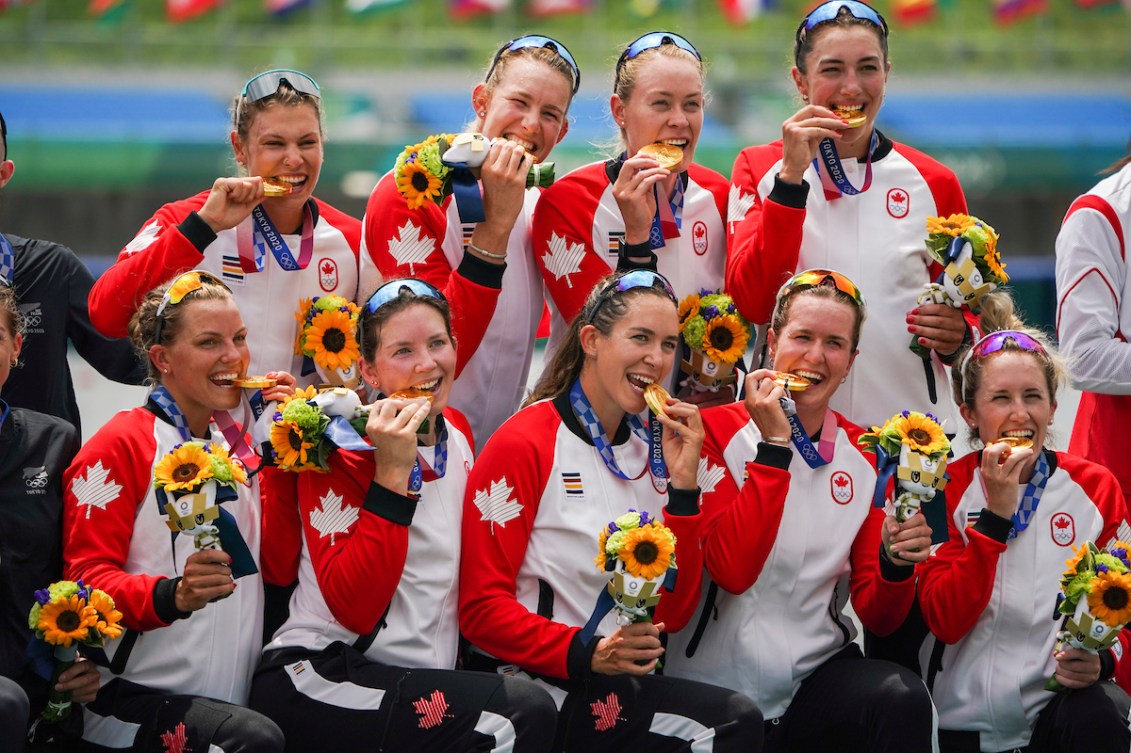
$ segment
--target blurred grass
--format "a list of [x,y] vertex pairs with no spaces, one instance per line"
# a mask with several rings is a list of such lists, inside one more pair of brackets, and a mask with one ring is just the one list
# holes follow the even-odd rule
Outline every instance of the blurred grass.
[[[685,34],[700,47],[711,64],[714,83],[780,80],[788,61],[793,30],[811,0],[786,0],[742,29],[728,25],[714,0],[685,0],[646,19],[634,15],[627,0],[596,0],[590,13],[535,20],[524,14],[525,2],[493,16],[455,22],[447,12],[447,0],[416,0],[391,11],[358,17],[347,12],[343,0],[323,0],[278,20],[266,14],[261,0],[235,0],[195,21],[176,25],[165,22],[163,1],[135,0],[116,23],[90,19],[86,0],[40,1],[0,13],[0,63],[60,67],[96,64],[165,68],[187,67],[250,70],[271,66],[294,66],[318,75],[349,69],[359,72],[481,68],[501,41],[531,28],[561,38],[575,54],[583,70],[601,72],[584,76],[587,84],[607,89],[616,50],[639,32],[668,27]],[[891,54],[900,72],[993,77],[1004,74],[1058,75],[1099,72],[1109,75],[1131,71],[1131,16],[1118,5],[1084,12],[1067,0],[1050,3],[1049,13],[1003,27],[992,20],[989,0],[943,0],[935,22],[911,28],[893,27]],[[891,2],[877,3],[891,21]]]

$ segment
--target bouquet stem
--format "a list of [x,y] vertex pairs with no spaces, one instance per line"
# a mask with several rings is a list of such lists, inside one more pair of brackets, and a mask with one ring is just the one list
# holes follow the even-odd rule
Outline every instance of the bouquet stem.
[[54,688],[59,680],[60,675],[75,663],[78,648],[77,643],[70,646],[57,645],[54,650],[55,661],[50,686],[49,700],[42,714],[44,721],[51,723],[59,722],[69,715],[72,704],[72,691],[59,691]]

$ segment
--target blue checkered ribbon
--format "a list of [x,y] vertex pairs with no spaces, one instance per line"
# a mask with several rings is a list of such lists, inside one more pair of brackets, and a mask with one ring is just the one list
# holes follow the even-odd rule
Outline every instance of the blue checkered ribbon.
[[654,251],[665,246],[668,239],[677,238],[682,227],[682,215],[684,204],[685,193],[682,179],[677,177],[672,194],[665,207],[664,200],[660,199],[658,183],[653,186],[654,197],[657,209],[652,222],[649,237],[650,248]]
[[[438,439],[434,452],[434,465],[430,468],[432,476],[429,481],[445,477],[448,452],[448,429],[442,415],[437,415],[435,419]],[[419,499],[424,480],[422,465],[423,456],[418,451],[418,457],[410,473],[408,492],[411,497]]]
[[150,395],[150,399],[163,411],[180,433],[182,440],[187,442],[193,439],[187,419],[171,395],[163,385],[157,385]]
[[1036,463],[1017,510],[1011,516],[1012,526],[1008,536],[1009,540],[1015,538],[1028,527],[1036,512],[1045,487],[1049,477],[1049,467],[1044,452],[1040,450],[1037,454]]
[[12,287],[14,279],[14,250],[9,240],[2,234],[0,234],[0,277],[5,285]]
[[[579,379],[571,387],[569,395],[571,407],[601,456],[607,468],[615,475],[625,480],[634,480],[620,469],[615,457],[612,446],[600,421],[597,417],[581,386]],[[651,447],[652,440],[640,417],[634,414],[627,414],[627,420],[633,433]],[[651,452],[650,461],[658,454],[662,463],[662,453]]]

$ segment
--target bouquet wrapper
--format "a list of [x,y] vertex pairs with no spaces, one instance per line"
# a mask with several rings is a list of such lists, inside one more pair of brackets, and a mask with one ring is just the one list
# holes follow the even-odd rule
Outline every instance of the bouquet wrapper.
[[660,589],[664,584],[667,572],[651,579],[636,577],[627,572],[622,561],[618,561],[607,586],[608,594],[612,597],[618,626],[652,620],[648,610],[657,606],[661,595]]
[[[997,288],[996,283],[985,280],[973,259],[973,247],[967,239],[959,237],[953,240],[948,251],[948,262],[938,280],[927,285],[924,293],[920,294],[917,300],[918,304],[939,303],[957,308],[967,305],[975,314],[980,310],[982,298]],[[919,344],[917,337],[912,337],[911,349],[922,357],[929,355],[929,351]]]
[[353,390],[360,384],[360,376],[358,364],[356,362],[345,368],[329,369],[315,363],[315,369],[320,379],[325,384],[331,385],[334,387],[341,387]]
[[[1068,647],[1081,649],[1094,653],[1111,647],[1117,640],[1123,626],[1110,626],[1091,614],[1086,597],[1081,597],[1073,614],[1066,617],[1058,636],[1058,648]],[[1046,690],[1059,692],[1065,689],[1056,679],[1054,674],[1046,683]]]
[[726,363],[711,359],[703,350],[690,349],[690,360],[681,360],[681,372],[689,376],[685,383],[695,392],[717,391],[722,387],[735,382],[734,363]]
[[[485,219],[481,192],[477,182],[480,169],[489,151],[496,143],[479,133],[461,133],[453,137],[448,147],[441,156],[443,163],[453,169],[450,175],[451,187],[461,221],[465,223],[479,223]],[[526,178],[526,188],[540,187],[545,188],[554,182],[554,164],[549,162],[533,164]]]
[[72,707],[72,691],[56,691],[55,686],[59,680],[60,675],[74,664],[77,656],[78,643],[73,643],[69,646],[58,645],[54,646],[54,661],[48,701],[42,714],[42,718],[45,722],[54,723],[61,721],[69,715]]
[[163,510],[166,514],[166,522],[171,531],[192,536],[197,550],[210,549],[220,549],[219,529],[214,523],[221,513],[217,498],[218,486],[215,480],[207,480],[197,492],[176,492],[168,493],[163,490],[158,490],[159,494],[164,497]]
[[944,489],[947,482],[945,471],[948,459],[943,455],[936,459],[914,450],[906,444],[901,447],[896,473],[897,494],[895,501],[895,514],[900,523],[904,522],[920,511],[922,503],[933,499],[937,491]]

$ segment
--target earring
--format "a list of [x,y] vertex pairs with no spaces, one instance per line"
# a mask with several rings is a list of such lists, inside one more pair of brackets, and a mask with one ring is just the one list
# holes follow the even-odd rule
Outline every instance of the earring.
[[162,373],[167,374],[169,373],[169,370],[167,368],[162,370]]
[[803,102],[808,103],[809,101],[809,96],[806,94],[802,94],[801,97],[803,101]]
[[845,375],[840,381],[841,385],[842,384],[846,383],[847,379],[847,375]]
[[486,112],[485,111],[481,111],[477,114],[480,118],[484,118],[486,116]]
[[11,368],[16,368],[18,365],[18,359],[16,358],[12,358],[10,364]]

